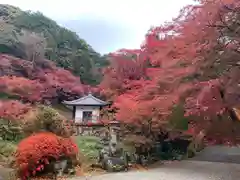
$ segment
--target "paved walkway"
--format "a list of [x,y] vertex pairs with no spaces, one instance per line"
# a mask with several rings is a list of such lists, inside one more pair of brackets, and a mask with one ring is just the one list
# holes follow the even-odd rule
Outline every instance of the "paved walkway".
[[82,177],[69,179],[70,180],[127,180],[240,180],[240,164],[222,163],[213,162],[195,161],[182,161],[180,162],[175,162],[171,164],[166,165],[162,165],[161,167],[154,169],[146,171],[142,171],[140,172],[136,171],[123,173],[115,173],[96,176],[85,178]]
[[229,163],[233,163],[240,164],[240,147],[236,147],[218,146],[212,146],[206,148],[198,154],[193,158],[192,159],[192,160],[197,161],[205,161],[216,162]]
[[187,161],[182,161],[160,166],[159,168],[152,169],[147,171],[143,171],[139,172],[135,171],[123,173],[115,173],[96,176],[91,177],[87,178],[74,178],[70,180],[240,180],[240,147],[215,146],[211,146],[206,148],[195,157]]

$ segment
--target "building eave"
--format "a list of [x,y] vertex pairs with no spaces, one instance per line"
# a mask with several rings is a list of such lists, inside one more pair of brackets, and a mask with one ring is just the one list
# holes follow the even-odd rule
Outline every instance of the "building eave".
[[63,101],[62,103],[65,105],[70,106],[101,106],[99,107],[103,106],[107,106],[112,104],[111,103],[101,104],[76,104],[68,102],[64,101],[66,102]]
[[110,105],[110,103],[103,101],[95,97],[90,94],[87,96],[85,96],[75,100],[71,101],[63,101],[62,103],[69,106],[101,106],[99,107],[104,106]]

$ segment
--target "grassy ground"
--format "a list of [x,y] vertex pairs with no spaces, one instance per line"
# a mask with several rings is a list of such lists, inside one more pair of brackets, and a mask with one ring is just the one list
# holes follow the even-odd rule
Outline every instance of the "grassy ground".
[[98,157],[98,153],[102,146],[100,142],[100,138],[92,136],[78,136],[74,137],[76,143],[81,153],[84,157],[84,160],[87,161],[92,162],[96,162],[96,161]]
[[100,138],[93,136],[75,136],[74,138],[77,145],[80,151],[80,159],[82,163],[81,167],[77,167],[76,170],[76,176],[85,176],[88,174],[101,174],[106,172],[102,169],[98,168],[92,168],[91,166],[92,164],[96,164],[98,159],[98,153],[102,146],[100,142]]

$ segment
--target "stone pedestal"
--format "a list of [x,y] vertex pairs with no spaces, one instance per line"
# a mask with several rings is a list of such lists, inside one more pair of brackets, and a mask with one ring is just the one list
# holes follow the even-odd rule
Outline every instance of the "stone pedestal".
[[61,160],[63,161],[58,161],[54,163],[54,170],[57,174],[57,176],[62,176],[64,172],[65,168],[66,170],[67,164],[67,160]]

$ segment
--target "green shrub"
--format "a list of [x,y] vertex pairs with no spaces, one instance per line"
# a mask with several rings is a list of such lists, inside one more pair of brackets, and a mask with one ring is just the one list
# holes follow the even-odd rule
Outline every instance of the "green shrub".
[[184,131],[188,129],[188,123],[189,119],[184,116],[185,113],[184,108],[182,104],[180,104],[176,105],[172,110],[172,113],[169,118],[169,124],[168,124],[171,129],[180,130],[180,131]]
[[[9,99],[17,100],[20,98],[16,95],[14,95],[3,92],[0,92],[0,99],[6,99],[10,100]],[[1,51],[1,50],[0,49],[0,51]]]
[[21,128],[19,124],[5,119],[0,119],[0,136],[2,140],[12,141],[17,142],[23,138],[23,133]]
[[66,137],[70,137],[73,132],[73,128],[72,127],[65,119],[65,117],[61,116],[56,110],[50,107],[46,106],[39,106],[32,118],[27,120],[24,125],[24,131],[27,136],[32,134],[38,132],[44,131],[51,132],[59,136]]
[[79,149],[81,149],[81,152],[88,161],[96,161],[98,158],[99,154],[99,150],[103,148],[103,147],[100,141],[100,138],[92,136],[77,136],[75,139],[75,141]]
[[17,146],[17,145],[11,142],[7,141],[0,140],[0,161],[2,162],[11,163],[12,159],[13,161],[13,156],[16,150]]

